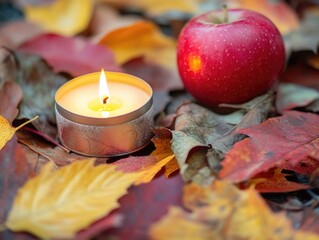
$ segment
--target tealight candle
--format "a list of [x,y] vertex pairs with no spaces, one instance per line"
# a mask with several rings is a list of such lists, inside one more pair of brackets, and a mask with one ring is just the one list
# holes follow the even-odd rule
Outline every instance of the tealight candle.
[[59,137],[63,145],[75,152],[91,156],[117,156],[127,154],[138,150],[145,146],[149,141],[152,135],[151,130],[153,126],[152,95],[152,89],[146,82],[139,78],[125,73],[105,72],[102,69],[101,73],[94,73],[81,76],[73,79],[62,86],[58,90],[55,97],[57,124]]

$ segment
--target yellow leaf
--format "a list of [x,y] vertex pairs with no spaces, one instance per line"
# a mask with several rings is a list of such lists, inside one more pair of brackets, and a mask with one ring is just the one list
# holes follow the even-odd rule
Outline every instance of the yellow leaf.
[[136,3],[137,6],[145,10],[148,14],[153,15],[165,14],[167,12],[173,11],[177,11],[191,14],[195,14],[199,9],[199,1],[193,0],[173,0],[175,1],[169,0],[160,0],[162,1],[154,0],[137,0]]
[[162,158],[159,156],[160,159],[153,165],[152,165],[143,171],[141,176],[139,177],[135,183],[135,185],[138,185],[143,183],[147,183],[151,181],[155,176],[162,168],[164,166],[170,161],[176,157],[174,155],[170,155],[170,156],[163,158]]
[[[154,144],[156,149],[151,153],[152,156],[156,156],[158,161],[166,157],[173,155],[173,153],[171,149],[171,137],[164,136],[160,137],[155,137],[151,140]],[[175,155],[173,159],[172,157],[165,165],[165,176],[168,177],[173,173],[179,169],[179,166],[175,157]]]
[[56,0],[50,5],[34,5],[36,6],[29,5],[25,7],[24,11],[27,19],[33,22],[35,22],[42,26],[46,31],[60,34],[68,36],[72,36],[85,30],[89,23],[93,9],[93,5],[92,0]]
[[139,21],[129,26],[123,27],[113,31],[107,34],[101,39],[99,43],[113,50],[117,63],[121,65],[132,59],[140,57],[145,57],[146,61],[160,64],[163,66],[172,67],[176,67],[176,48],[175,41],[161,33],[158,27],[154,24],[150,22],[146,21]]
[[29,123],[38,118],[38,116],[22,124],[16,128],[12,127],[8,121],[3,117],[0,114],[0,150],[4,147],[6,143],[10,140],[16,131],[24,126]]
[[93,166],[94,159],[88,159],[75,162],[56,171],[51,163],[44,166],[39,175],[29,180],[18,192],[14,200],[13,206],[6,221],[5,226],[13,231],[27,231],[41,238],[51,238],[66,239],[73,238],[76,232],[88,226],[96,220],[105,216],[112,210],[119,206],[117,200],[127,192],[127,188],[141,175],[136,173],[124,173],[115,170],[115,167],[107,164],[97,166]]
[[203,187],[193,184],[187,185],[184,190],[184,203],[193,212],[187,212],[180,208],[171,208],[168,214],[157,223],[151,227],[150,232],[152,239],[180,239],[187,240],[195,239],[199,240],[220,239],[285,239],[297,240],[306,239],[318,239],[318,236],[313,234],[294,230],[289,221],[283,213],[273,213],[268,207],[264,201],[256,191],[252,188],[242,191],[227,182],[216,181],[210,187]]

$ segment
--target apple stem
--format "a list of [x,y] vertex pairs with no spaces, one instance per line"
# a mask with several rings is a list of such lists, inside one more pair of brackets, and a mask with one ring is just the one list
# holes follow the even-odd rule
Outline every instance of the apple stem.
[[223,18],[224,22],[223,20],[224,23],[228,23],[229,20],[228,15],[228,9],[226,4],[224,4],[223,6],[224,20]]

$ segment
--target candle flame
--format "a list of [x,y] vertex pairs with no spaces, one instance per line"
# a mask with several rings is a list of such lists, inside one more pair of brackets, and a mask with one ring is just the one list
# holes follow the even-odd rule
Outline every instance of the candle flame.
[[110,95],[105,74],[104,69],[102,68],[99,81],[99,97],[100,101],[102,104],[106,104],[108,99],[109,99]]

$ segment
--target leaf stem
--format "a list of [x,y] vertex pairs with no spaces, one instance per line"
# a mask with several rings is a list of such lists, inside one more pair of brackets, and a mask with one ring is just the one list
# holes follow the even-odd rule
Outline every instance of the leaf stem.
[[223,23],[228,23],[229,21],[228,13],[228,9],[226,4],[224,4],[223,7],[223,15],[224,13]]
[[26,125],[37,119],[39,116],[37,116],[27,121],[15,128],[16,131],[20,129]]

